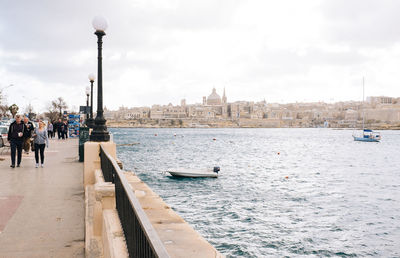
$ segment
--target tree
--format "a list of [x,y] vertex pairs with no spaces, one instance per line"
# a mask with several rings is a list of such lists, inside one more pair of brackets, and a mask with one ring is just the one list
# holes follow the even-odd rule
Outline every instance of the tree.
[[0,118],[7,116],[7,112],[9,111],[9,106],[6,104],[5,99],[6,99],[4,94],[3,93],[3,89],[0,89]]
[[8,108],[12,115],[12,117],[16,117],[14,116],[18,113],[19,107],[15,104],[11,104],[13,105],[9,106],[9,108]]
[[45,117],[47,117],[51,123],[54,123],[59,118],[59,114],[57,110],[49,110],[49,111],[44,113]]
[[0,104],[2,104],[2,101],[4,98],[1,88],[0,91]]
[[45,117],[46,117],[51,121],[49,122],[53,123],[59,119],[57,118],[62,118],[59,114],[58,110],[54,108],[54,106],[52,102],[48,107],[47,109],[48,111],[44,113]]
[[6,116],[8,111],[9,111],[9,107],[6,105],[0,105],[0,117],[4,117]]
[[66,103],[62,97],[58,97],[57,99],[52,101],[52,106],[55,110],[59,110],[60,117],[62,117],[62,111],[63,109],[67,109],[67,107],[68,107]]

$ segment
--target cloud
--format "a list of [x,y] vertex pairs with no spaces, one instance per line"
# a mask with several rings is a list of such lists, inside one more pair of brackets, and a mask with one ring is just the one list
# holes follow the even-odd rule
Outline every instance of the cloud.
[[291,101],[346,100],[359,98],[361,76],[366,76],[370,94],[399,96],[396,68],[399,64],[399,33],[394,25],[399,23],[399,17],[396,12],[400,8],[398,1],[318,1],[314,0],[302,1],[289,0],[277,1],[207,0],[203,1],[185,0],[107,0],[65,1],[40,0],[10,1],[5,0],[0,11],[0,58],[1,84],[14,83],[14,87],[7,89],[8,101],[26,105],[27,100],[19,96],[25,94],[38,99],[37,108],[43,110],[49,101],[62,95],[70,106],[78,106],[85,103],[84,89],[89,85],[87,74],[97,71],[96,37],[90,22],[93,17],[100,14],[108,19],[109,27],[103,40],[103,70],[105,105],[110,108],[117,108],[121,105],[130,106],[177,103],[184,97],[188,103],[199,102],[215,86],[220,94],[225,86],[229,101],[244,100]]
[[330,42],[338,42],[357,47],[383,47],[395,44],[400,38],[400,34],[396,25],[400,23],[400,17],[397,12],[400,8],[400,2],[395,0],[385,0],[381,1],[367,0],[354,0],[352,1],[339,0],[335,1],[324,1],[321,7],[321,11],[325,18],[326,28],[324,35]]

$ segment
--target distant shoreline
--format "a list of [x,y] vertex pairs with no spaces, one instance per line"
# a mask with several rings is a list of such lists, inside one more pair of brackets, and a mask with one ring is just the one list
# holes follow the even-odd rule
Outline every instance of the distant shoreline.
[[[134,119],[130,120],[108,120],[106,126],[112,128],[207,128],[283,128],[327,128],[341,130],[361,130],[362,126],[362,121],[357,121],[353,122],[349,121],[342,122],[338,121],[330,121],[327,123],[322,120],[311,123],[304,123],[300,121],[294,121],[275,119],[249,119],[227,120],[203,120],[197,119],[199,120],[190,119],[192,120],[180,119]],[[400,123],[395,123],[391,124],[385,123],[366,123],[365,128],[376,130],[400,130]]]
[[[122,128],[126,129],[128,128],[149,129],[321,129],[342,130],[362,130],[362,128],[345,128],[329,127],[323,128],[325,127],[163,127],[159,126],[159,127],[137,126],[113,126],[107,125],[108,128]],[[386,128],[380,128],[368,127],[368,129],[383,131],[388,130],[400,130],[400,127]]]

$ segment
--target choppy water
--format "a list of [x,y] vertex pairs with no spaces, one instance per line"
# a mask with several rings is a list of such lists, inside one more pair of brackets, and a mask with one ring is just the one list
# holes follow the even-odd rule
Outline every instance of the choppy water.
[[[382,131],[382,143],[353,142],[350,130],[312,129],[112,129],[116,143],[140,142],[139,145],[118,147],[118,154],[126,169],[131,169],[223,254],[232,257],[299,256],[363,256],[400,257],[400,131]],[[205,168],[215,165],[221,166],[220,178],[216,179],[174,179],[160,173],[171,167]]]

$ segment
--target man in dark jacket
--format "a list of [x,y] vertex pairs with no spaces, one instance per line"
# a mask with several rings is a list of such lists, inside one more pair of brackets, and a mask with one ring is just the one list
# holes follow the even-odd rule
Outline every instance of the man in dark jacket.
[[58,119],[58,122],[55,123],[55,127],[57,131],[58,139],[62,139],[61,138],[63,134],[62,130],[62,126],[63,124],[61,119]]
[[30,122],[28,117],[26,116],[25,115],[24,120],[25,130],[23,138],[24,138],[23,148],[26,154],[29,154],[29,152],[31,145],[31,141],[32,133],[34,130],[34,126],[32,122]]
[[66,120],[64,120],[63,125],[63,133],[62,138],[64,139],[68,139],[68,121]]
[[24,123],[22,123],[20,114],[15,116],[15,120],[12,124],[11,122],[8,133],[8,141],[10,142],[11,150],[11,166],[9,167],[15,168],[15,157],[17,151],[17,167],[19,167],[21,162],[22,156],[22,150],[24,138],[24,136],[26,129]]

